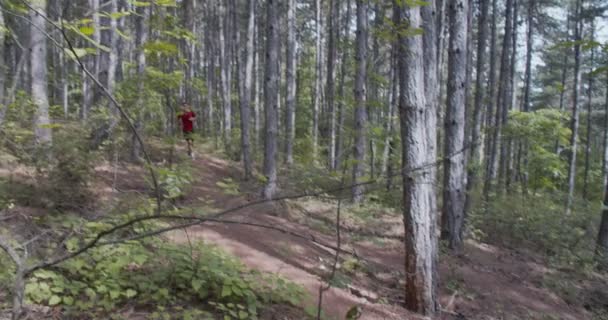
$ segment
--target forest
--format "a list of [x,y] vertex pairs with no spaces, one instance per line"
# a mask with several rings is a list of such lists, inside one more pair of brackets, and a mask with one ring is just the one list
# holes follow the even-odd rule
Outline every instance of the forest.
[[196,319],[356,320],[403,319],[608,319],[608,0],[0,0],[0,320],[47,319],[185,320]]

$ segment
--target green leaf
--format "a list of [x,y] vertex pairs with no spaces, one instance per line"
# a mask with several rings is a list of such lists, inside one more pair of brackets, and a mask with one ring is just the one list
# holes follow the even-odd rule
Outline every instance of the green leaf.
[[198,279],[192,279],[191,285],[192,283],[192,289],[193,287],[194,291],[199,291],[199,290],[202,286],[203,283],[202,280]]
[[116,290],[110,290],[109,293],[111,299],[116,299],[120,296],[120,292]]
[[127,298],[131,298],[135,296],[136,294],[137,296],[137,291],[136,291],[132,289],[128,289],[125,294]]
[[221,296],[222,298],[227,297],[231,295],[232,295],[232,288],[230,286],[224,285],[222,291]]
[[63,299],[64,304],[65,304],[69,306],[73,305],[74,301],[74,299],[73,298],[69,296],[67,296],[63,297]]
[[249,314],[246,312],[241,310],[241,311],[238,312],[239,318],[240,319],[247,319]]
[[61,298],[59,296],[55,295],[53,295],[49,300],[48,304],[51,306],[54,306],[60,303],[61,302]]
[[85,35],[90,36],[94,34],[95,33],[95,29],[93,27],[89,26],[83,26],[79,28],[80,32]]

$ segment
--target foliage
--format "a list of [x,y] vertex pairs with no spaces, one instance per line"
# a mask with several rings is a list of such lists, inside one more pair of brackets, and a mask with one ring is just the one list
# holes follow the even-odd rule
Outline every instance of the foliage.
[[[155,168],[158,178],[159,185],[163,192],[163,196],[167,199],[175,199],[184,195],[187,194],[190,185],[192,181],[191,168],[184,164],[179,164],[181,165],[170,168],[157,167]],[[150,180],[148,184],[152,184]]]
[[[86,314],[90,316],[106,314],[125,304],[136,305],[157,305],[156,317],[163,318],[164,310],[170,307],[179,306],[180,312],[184,317],[205,313],[200,310],[187,308],[191,305],[200,305],[203,301],[207,306],[207,310],[225,315],[225,319],[256,319],[259,311],[266,303],[288,303],[297,304],[304,294],[301,288],[275,276],[248,270],[239,262],[215,247],[200,242],[192,243],[188,246],[172,244],[157,240],[146,240],[142,242],[131,242],[120,245],[97,247],[54,268],[36,271],[26,286],[27,299],[32,303],[61,307],[67,314]],[[98,229],[105,228],[101,223],[87,223],[84,231],[91,235]],[[66,247],[70,252],[78,248],[78,239],[71,238],[66,241]]]
[[563,146],[569,144],[568,139],[571,133],[570,129],[566,128],[566,122],[567,116],[557,110],[549,109],[542,109],[532,112],[523,112],[515,111],[510,113],[510,120],[505,129],[505,137],[514,143],[514,145],[527,147],[528,166],[525,170],[529,173],[529,187],[535,190],[543,189],[554,191],[558,189],[562,184],[567,176],[567,163],[559,155],[555,153],[556,143]]
[[475,238],[482,241],[507,247],[526,248],[542,255],[550,262],[558,265],[573,266],[588,268],[592,267],[595,247],[593,240],[597,232],[597,213],[600,207],[596,205],[591,206],[582,202],[576,202],[571,214],[566,216],[564,206],[566,196],[559,193],[552,194],[544,193],[532,193],[527,195],[513,194],[504,195],[477,207],[471,211],[469,232]]

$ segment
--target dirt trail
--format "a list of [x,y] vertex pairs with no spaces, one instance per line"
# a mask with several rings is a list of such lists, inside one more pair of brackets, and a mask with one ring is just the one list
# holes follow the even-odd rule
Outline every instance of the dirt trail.
[[[262,271],[278,274],[304,287],[309,292],[309,299],[303,303],[307,306],[316,306],[320,286],[325,286],[319,275],[328,272],[321,266],[326,266],[333,258],[329,252],[310,242],[276,231],[235,224],[209,224],[190,228],[186,232],[180,231],[170,234],[171,239],[178,242],[186,242],[188,237],[192,239],[201,239],[215,244],[236,256],[249,267]],[[230,170],[229,164],[223,160],[206,156],[201,156],[193,162],[198,182],[193,184],[193,189],[183,202],[187,205],[194,205],[202,199],[212,199],[214,208],[221,210],[239,205],[249,201],[248,196],[228,196],[216,184],[237,173]],[[363,298],[358,297],[344,289],[332,287],[324,293],[322,311],[330,319],[343,319],[350,308],[357,305],[363,309],[361,320],[394,319],[419,319],[401,308],[372,303]],[[226,217],[232,220],[245,221],[277,226],[304,234],[309,234],[314,232],[287,220],[276,216],[276,208],[270,203],[247,208]],[[331,239],[316,232],[315,237],[332,243]]]
[[[467,245],[466,255],[462,257],[442,256],[440,268],[441,286],[441,303],[444,309],[439,319],[535,319],[550,315],[554,318],[571,320],[588,319],[588,315],[583,309],[569,306],[561,299],[540,285],[544,274],[543,268],[508,251],[482,244],[472,242]],[[316,306],[319,287],[325,284],[319,275],[327,275],[333,254],[308,241],[275,231],[236,224],[208,224],[187,229],[188,236],[210,242],[239,257],[248,267],[268,272],[276,273],[301,285],[310,293],[310,299],[304,302],[306,306]],[[378,320],[383,319],[421,319],[396,305],[401,301],[399,278],[389,278],[386,283],[379,283],[375,280],[355,279],[354,284],[362,286],[366,291],[376,292],[392,301],[391,305],[371,302],[354,294],[352,290],[332,287],[324,294],[323,311],[330,319],[344,319],[345,314],[353,306],[358,305],[364,310],[360,319]],[[213,201],[212,206],[218,210],[230,208],[258,198],[254,195],[229,196],[216,184],[228,178],[238,181],[240,173],[227,161],[211,156],[202,155],[193,161],[196,180],[190,193],[182,203],[183,206],[199,206],[206,201]],[[328,243],[336,241],[328,236],[285,218],[283,209],[270,203],[247,208],[226,217],[235,220],[267,224],[304,234],[309,234]],[[398,241],[391,246],[375,246],[368,243],[355,245],[357,251],[386,270],[397,273],[403,268],[403,247]],[[183,230],[168,235],[176,242],[185,242],[188,238]]]

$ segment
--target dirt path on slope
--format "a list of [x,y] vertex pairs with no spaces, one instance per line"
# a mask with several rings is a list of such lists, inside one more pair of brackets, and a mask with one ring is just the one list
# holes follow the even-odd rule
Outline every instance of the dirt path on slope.
[[[438,319],[536,319],[548,315],[554,318],[570,320],[589,319],[589,315],[579,306],[571,306],[541,284],[545,271],[541,265],[510,251],[470,241],[466,248],[466,254],[460,257],[442,256],[440,260],[440,300],[444,309]],[[276,231],[237,224],[206,224],[187,229],[188,237],[207,241],[216,245],[240,258],[248,267],[267,272],[275,273],[303,286],[311,296],[304,303],[305,307],[316,306],[319,287],[326,284],[320,276],[328,274],[334,253],[309,241]],[[350,250],[354,246],[357,252],[380,267],[378,274],[394,274],[386,279],[353,279],[353,283],[363,289],[389,298],[390,305],[364,298],[349,288],[344,289],[333,287],[324,294],[322,310],[329,318],[342,320],[351,307],[358,305],[364,310],[361,319],[377,320],[384,319],[421,319],[398,306],[404,301],[400,292],[402,278],[399,274],[404,266],[403,245],[397,240],[390,245],[378,246],[368,243],[353,244],[353,241],[347,241]],[[227,161],[211,156],[202,155],[193,161],[195,181],[191,191],[180,204],[185,207],[195,207],[210,201],[216,210],[231,208],[258,199],[257,193],[241,191],[238,195],[229,195],[218,184],[229,179],[239,182],[240,172]],[[226,216],[227,219],[276,226],[333,244],[334,239],[305,225],[290,221],[285,213],[286,209],[277,204],[264,204],[250,207]],[[178,231],[169,235],[175,242],[187,242],[185,231]]]
[[[177,242],[185,242],[189,239],[200,239],[215,244],[239,258],[244,264],[251,268],[280,275],[304,287],[309,292],[309,298],[303,303],[307,307],[317,307],[318,289],[326,284],[319,275],[328,273],[327,265],[334,259],[331,252],[303,239],[276,231],[236,224],[207,224],[188,228],[187,233],[180,231],[170,234],[170,238]],[[229,164],[223,160],[207,156],[201,156],[193,162],[196,179],[191,192],[183,202],[183,206],[196,205],[200,199],[212,199],[214,208],[220,210],[243,204],[254,199],[252,195],[229,196],[216,184],[230,177],[237,181],[239,172],[231,170]],[[332,287],[324,293],[322,311],[330,319],[343,319],[350,308],[358,304],[362,309],[361,319],[377,320],[382,319],[419,319],[402,308],[382,304],[372,303],[363,298],[354,295],[349,290]],[[277,208],[272,204],[264,204],[247,208],[224,217],[231,220],[244,221],[276,226],[303,234],[314,233],[315,237],[328,243],[333,243],[332,239],[322,234],[313,232],[304,227],[277,216]]]

